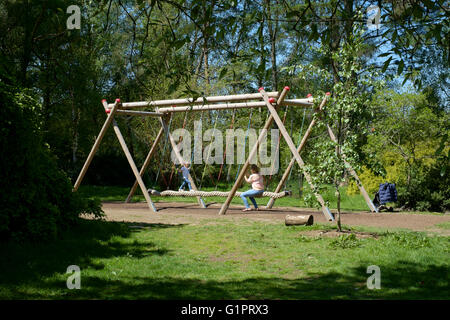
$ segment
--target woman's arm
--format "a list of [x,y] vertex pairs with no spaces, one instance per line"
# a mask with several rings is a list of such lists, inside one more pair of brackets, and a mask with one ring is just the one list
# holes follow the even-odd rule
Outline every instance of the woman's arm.
[[246,179],[247,183],[253,183],[255,180],[255,176],[256,175],[252,174],[247,178],[246,176]]

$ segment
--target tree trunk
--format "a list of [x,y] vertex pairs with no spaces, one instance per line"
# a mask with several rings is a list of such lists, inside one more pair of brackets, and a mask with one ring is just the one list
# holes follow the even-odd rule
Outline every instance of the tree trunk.
[[277,10],[275,10],[275,25],[272,24],[272,18],[271,1],[267,0],[265,1],[268,19],[268,30],[270,39],[271,49],[272,72],[272,82],[274,92],[278,89],[278,75],[276,55],[276,41],[278,29],[278,21]]
[[[260,47],[260,65],[264,65],[265,67],[265,62],[264,43],[264,26],[265,22],[264,15],[262,15],[260,26],[258,34],[258,38]],[[265,74],[265,70],[263,70],[262,74],[256,74],[256,76],[258,80],[258,87],[263,87]]]
[[337,211],[336,220],[338,231],[339,232],[343,231],[342,230],[341,225],[341,215],[340,217],[341,211],[341,196],[339,188],[339,183],[335,184],[336,194],[335,192],[337,199]]
[[24,27],[25,31],[24,35],[22,48],[23,48],[22,56],[20,62],[20,72],[19,76],[20,82],[23,87],[27,87],[27,72],[28,66],[31,60],[31,41],[32,43],[30,25],[31,21],[30,20],[31,18],[29,12],[31,9],[28,1],[24,1],[25,13],[24,20]]
[[72,171],[76,173],[77,170],[76,166],[78,161],[77,156],[78,149],[79,145],[79,123],[80,115],[79,108],[77,108],[77,107],[73,92],[73,88],[71,91],[72,109]]

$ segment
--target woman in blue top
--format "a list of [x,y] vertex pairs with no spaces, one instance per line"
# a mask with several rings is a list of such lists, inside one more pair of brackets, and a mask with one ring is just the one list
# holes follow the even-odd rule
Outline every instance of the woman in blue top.
[[244,212],[252,210],[249,205],[246,197],[249,197],[255,208],[256,211],[258,208],[255,198],[253,197],[261,195],[264,191],[264,185],[263,176],[259,172],[259,168],[254,163],[251,167],[251,173],[252,173],[249,177],[245,176],[246,183],[251,183],[252,189],[242,193],[240,196],[243,201],[246,208],[241,211],[245,211]]

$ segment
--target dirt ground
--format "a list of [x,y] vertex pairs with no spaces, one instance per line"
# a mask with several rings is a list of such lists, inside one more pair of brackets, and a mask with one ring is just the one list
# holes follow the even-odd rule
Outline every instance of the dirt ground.
[[[242,212],[242,206],[231,206],[225,215],[218,215],[221,203],[211,204],[205,209],[200,208],[197,204],[173,202],[159,202],[155,204],[159,213],[153,213],[144,202],[136,203],[108,202],[104,202],[102,207],[106,215],[106,220],[111,221],[120,221],[142,223],[185,224],[198,224],[201,220],[221,219],[235,221],[251,220],[260,221],[271,223],[283,223],[286,215],[312,214],[314,218],[314,222],[333,224],[326,220],[321,211],[309,209],[286,207],[279,207],[268,210],[261,208],[260,211]],[[440,224],[446,222],[450,222],[450,215],[444,215],[416,214],[395,212],[389,213],[351,212],[344,212],[341,217],[343,225],[352,226],[364,226],[381,228],[387,230],[399,228],[420,231],[436,232],[442,235],[450,236],[450,230],[437,227],[436,224]]]

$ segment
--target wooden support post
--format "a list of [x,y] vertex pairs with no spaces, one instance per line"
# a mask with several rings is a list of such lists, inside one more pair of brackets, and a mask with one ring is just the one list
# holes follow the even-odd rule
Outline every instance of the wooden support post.
[[133,159],[119,128],[116,121],[114,119],[113,122],[113,128],[115,132],[121,146],[129,163],[132,170],[140,187],[142,193],[149,207],[152,211],[156,213],[158,211],[157,210],[152,201],[150,196],[144,183],[137,167]]
[[[280,191],[284,186],[291,170],[296,161],[295,157],[292,157],[288,166],[284,172],[282,177],[274,192],[280,192]],[[316,119],[314,118],[313,118],[301,141],[300,145],[298,146],[297,151],[300,154],[303,149],[304,146],[312,131],[312,130],[316,123]],[[270,198],[266,207],[267,209],[271,209],[276,199],[272,198],[271,199]],[[322,110],[325,105],[327,101],[327,97],[325,97],[319,106],[318,113]]]
[[[251,150],[249,156],[246,161],[242,167],[238,177],[233,186],[226,200],[223,204],[219,212],[219,215],[224,215],[228,209],[231,202],[245,175],[248,168],[250,164],[251,159],[256,155],[258,148],[262,141],[265,135],[264,133],[270,128],[274,119],[272,115],[270,115],[265,124],[262,131],[259,136],[257,141]],[[281,93],[277,101],[277,106],[281,105],[286,95],[289,90],[289,87],[285,87]],[[262,88],[259,90],[263,90]]]
[[[371,212],[378,212],[378,211],[374,205],[368,194],[365,189],[356,172],[350,164],[346,161],[346,157],[344,153],[342,153],[342,158],[347,170],[353,177],[355,179],[359,189],[365,200]],[[334,134],[330,126],[328,124],[327,126],[327,130],[330,137],[333,142],[337,143],[337,139]]]
[[[173,137],[169,131],[167,124],[166,119],[162,119],[165,117],[160,117],[162,118],[159,118],[161,124],[168,137],[172,147],[179,162],[182,164],[184,160]],[[198,191],[197,187],[190,173],[189,176],[189,180],[191,184],[192,189],[196,191]],[[200,196],[199,197],[198,195],[197,200],[199,204],[202,208],[206,208],[206,206],[203,200]],[[169,117],[171,116],[170,114]]]
[[[141,177],[142,177],[150,163],[150,161],[154,154],[156,150],[156,148],[163,134],[164,130],[162,126],[158,133],[144,162],[139,173]],[[130,191],[128,196],[125,201],[126,203],[130,202],[135,192],[138,185],[138,181],[136,180],[133,185]]]
[[296,148],[284,125],[277,112],[270,102],[269,103],[269,98],[265,92],[262,89],[260,92],[263,97],[270,112],[278,126],[278,127],[282,134],[290,150],[303,172],[305,177],[310,185],[318,201],[321,205],[323,213],[327,220],[334,221],[334,217],[326,206],[324,201],[321,195],[314,190],[316,189],[309,174],[305,169],[305,165]]
[[[94,156],[97,151],[102,140],[108,128],[112,122],[115,114],[119,107],[120,102],[121,101],[117,99],[109,113],[100,131],[99,135],[98,135],[90,152],[74,185],[73,191],[77,191],[87,171]],[[103,106],[106,102],[106,100],[102,100]]]

